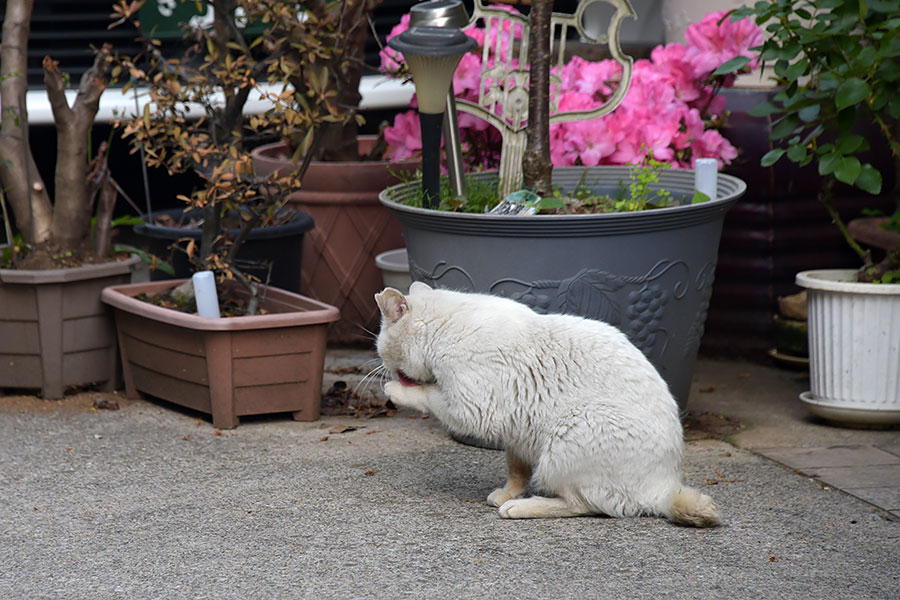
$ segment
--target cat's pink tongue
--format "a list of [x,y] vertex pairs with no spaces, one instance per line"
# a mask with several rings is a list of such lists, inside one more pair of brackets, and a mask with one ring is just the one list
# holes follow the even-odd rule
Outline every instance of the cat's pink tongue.
[[421,385],[413,380],[409,378],[406,374],[399,370],[397,374],[399,380],[401,384],[407,387],[415,387]]

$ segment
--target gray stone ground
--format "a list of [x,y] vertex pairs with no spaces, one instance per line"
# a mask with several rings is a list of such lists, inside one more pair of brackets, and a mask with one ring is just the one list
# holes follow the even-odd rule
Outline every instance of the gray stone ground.
[[809,419],[796,401],[797,376],[742,363],[701,362],[691,410],[712,410],[743,422],[744,430],[726,439],[689,442],[685,467],[687,481],[714,496],[726,525],[712,530],[684,529],[657,518],[512,521],[500,519],[483,498],[504,479],[503,453],[462,445],[449,438],[438,423],[402,411],[392,418],[328,417],[317,423],[295,423],[281,416],[246,420],[236,429],[218,434],[208,421],[158,402],[123,402],[120,411],[92,411],[82,398],[41,404],[15,397],[0,397],[0,598],[853,598],[900,598],[900,525],[890,514],[820,481],[745,449],[850,446],[880,447],[897,443],[898,431],[871,432],[833,428]]

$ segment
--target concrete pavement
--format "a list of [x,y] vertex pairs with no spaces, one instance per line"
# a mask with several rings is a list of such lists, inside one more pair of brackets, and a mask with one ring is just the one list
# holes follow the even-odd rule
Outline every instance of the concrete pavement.
[[[657,518],[511,521],[500,519],[483,498],[505,478],[503,453],[458,444],[433,420],[405,412],[380,418],[327,417],[316,423],[296,423],[283,416],[247,419],[235,430],[217,432],[204,417],[159,402],[119,400],[120,411],[94,410],[90,394],[52,403],[5,395],[0,405],[0,598],[463,598],[900,598],[900,523],[879,507],[855,497],[858,481],[844,491],[835,487],[841,462],[865,460],[850,468],[893,466],[882,453],[897,457],[898,432],[837,429],[809,419],[796,397],[805,384],[796,374],[744,363],[700,361],[690,410],[726,416],[744,427],[721,438],[688,442],[685,465],[686,480],[715,497],[725,526],[710,530],[684,529]],[[330,352],[327,384],[361,377],[354,368],[366,355]],[[881,469],[869,488],[890,487],[892,469]],[[799,459],[812,466],[784,467]]]
[[797,472],[862,499],[900,519],[900,429],[870,430],[833,426],[811,415],[798,399],[800,393],[809,389],[809,382],[805,372],[777,369],[749,363],[702,360],[696,369],[689,410],[694,413],[707,411],[728,416],[743,423],[744,428],[728,439],[736,445],[767,457]]

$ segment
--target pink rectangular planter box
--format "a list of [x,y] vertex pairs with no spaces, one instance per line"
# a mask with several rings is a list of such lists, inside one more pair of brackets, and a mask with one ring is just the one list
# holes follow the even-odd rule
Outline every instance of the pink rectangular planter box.
[[323,366],[328,324],[340,318],[337,308],[297,294],[276,288],[268,288],[260,305],[270,314],[244,317],[205,318],[160,307],[135,299],[141,293],[152,295],[174,288],[185,280],[176,280],[109,287],[103,291],[102,300],[114,308],[127,396],[133,399],[145,394],[212,415],[214,427],[236,428],[242,415],[290,412],[295,420],[312,421],[319,418]]

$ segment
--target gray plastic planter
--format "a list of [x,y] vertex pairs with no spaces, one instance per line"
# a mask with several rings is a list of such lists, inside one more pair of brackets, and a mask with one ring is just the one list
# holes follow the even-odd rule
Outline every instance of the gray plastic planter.
[[[570,313],[604,321],[621,329],[644,352],[666,380],[682,409],[686,408],[695,360],[703,331],[714,275],[724,214],[744,192],[747,184],[735,177],[719,174],[717,200],[642,212],[589,215],[502,216],[443,212],[406,206],[402,201],[416,193],[417,181],[385,189],[379,198],[402,223],[412,278],[442,288],[489,293],[514,298],[541,312]],[[630,167],[595,167],[587,169],[576,167],[554,169],[554,183],[571,189],[582,179],[597,191],[613,194],[621,182],[628,183]],[[693,196],[693,170],[667,170],[661,174],[659,186],[675,196]],[[482,173],[477,176],[491,179],[496,173]]]

